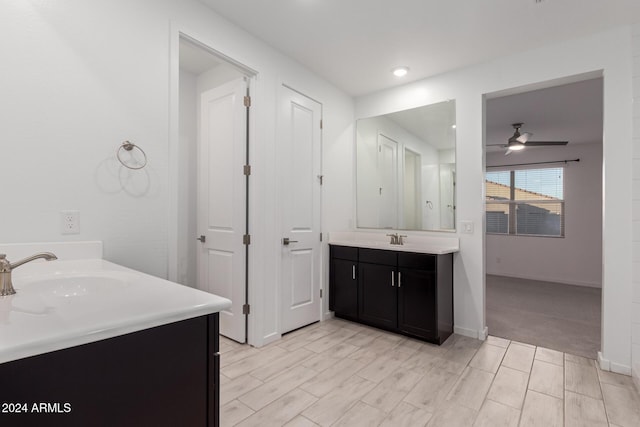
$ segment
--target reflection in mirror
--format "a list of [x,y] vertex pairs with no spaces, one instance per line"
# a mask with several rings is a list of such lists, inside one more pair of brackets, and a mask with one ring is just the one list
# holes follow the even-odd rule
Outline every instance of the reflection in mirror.
[[415,230],[455,231],[455,100],[444,102],[370,118],[357,120],[357,227],[362,228],[401,229]]

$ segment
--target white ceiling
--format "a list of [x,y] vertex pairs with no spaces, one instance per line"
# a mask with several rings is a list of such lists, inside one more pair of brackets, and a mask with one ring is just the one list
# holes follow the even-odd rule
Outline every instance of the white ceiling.
[[[640,21],[640,0],[361,0],[200,0],[228,19],[306,66],[352,96],[358,96],[503,56],[607,29],[618,25]],[[403,79],[395,78],[389,70],[398,65],[410,66],[410,73]]]
[[388,114],[385,116],[415,136],[439,150],[455,148],[455,101],[446,101],[438,103]]
[[[528,140],[535,141],[569,141],[569,145],[588,143],[602,143],[603,133],[603,78],[597,78],[563,85],[530,91],[523,93],[488,99],[486,103],[486,144],[505,144],[514,132],[512,123],[525,122],[520,131],[534,134]],[[501,151],[501,147],[487,147],[487,151]]]

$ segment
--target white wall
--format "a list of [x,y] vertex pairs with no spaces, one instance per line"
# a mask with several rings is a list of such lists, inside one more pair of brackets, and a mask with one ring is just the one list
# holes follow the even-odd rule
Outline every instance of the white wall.
[[356,99],[356,117],[368,117],[456,98],[457,150],[457,221],[468,220],[475,224],[474,234],[460,234],[460,251],[454,258],[454,319],[457,332],[483,337],[485,332],[484,232],[483,95],[499,91],[601,70],[604,74],[604,132],[603,155],[605,164],[604,177],[603,262],[603,331],[601,364],[616,371],[630,373],[631,359],[631,313],[629,301],[631,297],[631,241],[629,234],[631,223],[631,33],[628,26],[550,46],[516,54],[483,64],[448,73]]
[[565,213],[565,238],[557,238],[526,236],[510,236],[490,234],[486,235],[486,273],[505,276],[548,281],[582,286],[601,287],[602,271],[602,144],[575,144],[564,147],[537,147],[518,152],[506,157],[503,152],[486,153],[486,165],[491,166],[518,163],[539,162],[580,158],[580,162],[547,165],[551,167],[565,166],[564,181]]
[[[1,170],[4,198],[0,237],[1,242],[103,240],[105,258],[159,276],[166,276],[167,232],[167,108],[168,104],[167,79],[167,18],[163,7],[155,8],[152,2],[36,2],[6,1],[0,3],[0,49],[3,53],[0,108],[3,166]],[[116,149],[125,138],[139,145],[147,153],[148,165],[140,171],[127,170],[116,161]],[[80,211],[80,235],[60,235],[59,210],[76,209]]]
[[[82,240],[104,240],[104,258],[161,277],[178,278],[179,184],[179,127],[178,34],[179,30],[257,71],[251,120],[253,177],[250,195],[252,201],[250,263],[252,313],[250,317],[250,338],[257,346],[279,336],[278,309],[280,236],[276,198],[276,111],[278,87],[284,82],[321,102],[324,110],[324,170],[327,175],[324,198],[339,207],[324,210],[324,228],[343,229],[349,226],[353,204],[351,175],[346,183],[334,178],[336,171],[353,161],[353,100],[294,61],[225,20],[205,6],[193,0],[70,0],[63,2],[0,1],[0,49],[3,53],[0,110],[2,123],[3,193],[4,200],[0,236],[1,243]],[[125,138],[143,147],[150,163],[141,172],[122,171],[115,159],[115,150]],[[81,235],[64,236],[59,233],[59,210],[80,209]]]
[[632,235],[633,243],[633,288],[631,308],[632,312],[632,359],[633,377],[638,388],[640,391],[640,24],[636,24],[633,28],[632,46],[633,50],[633,200],[633,231]]

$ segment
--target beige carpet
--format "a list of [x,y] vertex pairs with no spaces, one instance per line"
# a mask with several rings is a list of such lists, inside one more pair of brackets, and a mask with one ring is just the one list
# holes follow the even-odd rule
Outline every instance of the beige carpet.
[[486,306],[487,324],[490,335],[496,336],[594,359],[600,349],[601,325],[601,289],[530,280],[487,275],[486,284]]

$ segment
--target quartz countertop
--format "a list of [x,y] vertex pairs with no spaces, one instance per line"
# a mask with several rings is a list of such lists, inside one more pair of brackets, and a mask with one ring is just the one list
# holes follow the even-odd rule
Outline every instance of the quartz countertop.
[[[445,254],[454,253],[459,251],[459,241],[457,237],[440,237],[420,236],[410,235],[406,237],[404,245],[390,244],[390,239],[386,234],[378,233],[356,232],[333,232],[329,234],[329,244],[333,245],[386,250],[431,254]],[[403,234],[399,231],[398,234]]]
[[13,270],[13,284],[17,294],[0,298],[0,363],[6,362],[126,334],[162,325],[218,312],[230,307],[231,303],[228,299],[139,272],[102,259],[76,259],[78,260],[35,261]]

